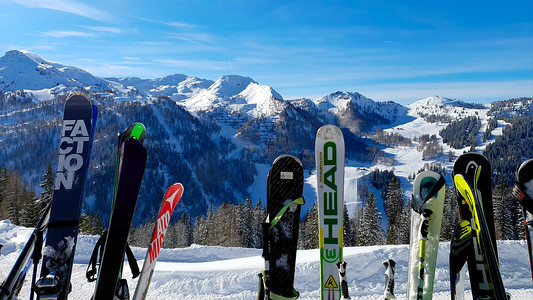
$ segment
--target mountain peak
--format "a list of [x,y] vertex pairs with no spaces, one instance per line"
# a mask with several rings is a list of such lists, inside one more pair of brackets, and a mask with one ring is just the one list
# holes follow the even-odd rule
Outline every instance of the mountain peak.
[[51,89],[62,85],[68,87],[107,86],[108,82],[100,78],[95,77],[89,73],[81,69],[56,63],[46,61],[36,54],[26,51],[16,50],[9,50],[0,59],[0,89],[7,90],[13,90],[28,89],[32,90]]
[[256,83],[252,78],[236,75],[226,75],[221,77],[210,86],[208,90],[216,95],[223,96],[227,96],[236,95],[243,91],[247,88],[250,83]]

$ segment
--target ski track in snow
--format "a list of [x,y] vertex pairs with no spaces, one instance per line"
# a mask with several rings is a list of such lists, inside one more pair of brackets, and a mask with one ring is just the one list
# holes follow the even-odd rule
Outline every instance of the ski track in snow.
[[[258,273],[265,267],[260,249],[231,248],[194,245],[188,248],[174,249],[163,249],[157,263],[150,287],[147,299],[255,299],[258,286]],[[385,280],[383,261],[390,258],[397,262],[395,277],[395,294],[398,299],[405,299],[407,286],[408,258],[408,245],[389,245],[385,246],[349,247],[344,248],[344,258],[347,262],[347,275],[351,299],[383,299]],[[533,287],[527,253],[526,241],[499,241],[498,245],[502,276],[507,291],[512,295],[512,299],[533,299]],[[300,300],[319,299],[319,249],[298,250],[295,281],[295,287],[300,293]],[[68,299],[90,299],[95,287],[95,283],[88,283],[85,277],[85,271],[97,236],[79,235],[72,278],[73,289]],[[32,231],[30,228],[17,227],[8,221],[0,221],[0,243],[4,245],[0,259],[0,280],[4,280]],[[448,266],[449,243],[443,241],[439,247],[433,299],[450,299],[450,290]],[[127,278],[131,294],[134,291],[137,279],[131,279],[131,272],[126,265],[123,278]],[[133,251],[141,267],[146,253],[146,248],[133,247]],[[19,299],[29,299],[29,282],[22,287]],[[466,299],[471,299],[467,272]]]

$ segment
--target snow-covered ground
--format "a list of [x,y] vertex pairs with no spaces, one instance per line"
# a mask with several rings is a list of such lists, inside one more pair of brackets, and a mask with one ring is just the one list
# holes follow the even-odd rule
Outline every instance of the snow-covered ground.
[[[147,299],[255,299],[258,285],[257,273],[264,267],[260,249],[229,248],[194,245],[184,249],[163,249],[156,267]],[[408,245],[391,246],[349,247],[344,249],[344,257],[348,264],[348,275],[351,299],[383,299],[384,281],[385,283],[383,261],[390,258],[397,262],[395,281],[395,294],[398,299],[405,299],[408,261]],[[506,289],[512,295],[512,299],[533,299],[533,286],[528,259],[527,246],[524,241],[498,241],[501,271]],[[295,283],[295,287],[300,293],[300,299],[319,299],[319,252],[315,250],[298,250]],[[73,288],[69,299],[90,299],[96,283],[88,283],[85,277],[85,271],[97,236],[80,235],[78,242],[72,279]],[[16,226],[5,220],[0,222],[0,243],[4,245],[0,259],[0,281],[5,278],[21,250],[32,229]],[[449,243],[441,243],[439,249],[434,292],[434,299],[450,299],[450,288],[448,266]],[[124,277],[128,279],[131,294],[133,295],[137,279],[132,280],[130,269],[126,265]],[[134,247],[133,251],[141,267],[147,249]],[[25,284],[18,299],[29,299],[29,284]],[[467,281],[466,299],[470,299],[471,295]]]

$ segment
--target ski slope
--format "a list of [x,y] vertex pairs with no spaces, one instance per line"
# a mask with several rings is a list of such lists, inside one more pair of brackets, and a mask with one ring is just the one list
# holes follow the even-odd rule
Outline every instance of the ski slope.
[[[176,249],[163,249],[155,269],[147,299],[255,299],[258,285],[257,273],[264,267],[260,249],[230,248],[194,245],[188,248]],[[405,299],[408,261],[408,245],[389,246],[349,247],[344,249],[344,257],[348,264],[347,269],[351,299],[383,299],[384,283],[385,283],[383,261],[389,258],[394,259],[397,263],[395,278],[395,294],[398,299]],[[498,241],[502,277],[507,291],[512,295],[512,299],[533,299],[533,288],[525,241]],[[319,254],[317,249],[298,251],[297,256],[295,287],[300,293],[300,299],[319,299]],[[0,280],[4,280],[33,229],[13,225],[9,220],[0,221],[0,243],[4,245],[0,259]],[[72,280],[73,288],[68,299],[90,299],[96,283],[88,283],[85,277],[85,270],[98,236],[79,235]],[[434,299],[450,299],[448,263],[449,243],[441,243],[439,248],[434,293]],[[128,279],[131,295],[133,295],[137,279],[132,280],[129,267],[125,266],[124,277]],[[133,251],[141,266],[146,252],[146,248],[133,247]],[[18,299],[29,299],[29,284],[25,283]],[[466,299],[471,299],[468,281],[467,284]]]

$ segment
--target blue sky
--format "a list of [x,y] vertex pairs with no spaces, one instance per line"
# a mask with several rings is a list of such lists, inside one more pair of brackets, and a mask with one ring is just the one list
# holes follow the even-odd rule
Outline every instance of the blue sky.
[[523,96],[533,96],[533,1],[363,1],[233,1],[181,1],[95,0],[91,1],[43,0],[0,0],[0,53],[15,49],[31,51],[48,60],[82,68],[98,76],[135,76],[143,78],[155,78],[177,73],[214,80],[223,75],[237,74],[250,77],[262,84],[270,85],[286,99],[306,97],[316,98],[338,90],[359,92],[377,101],[393,100],[405,104],[425,97],[437,95],[474,102],[485,102]]

